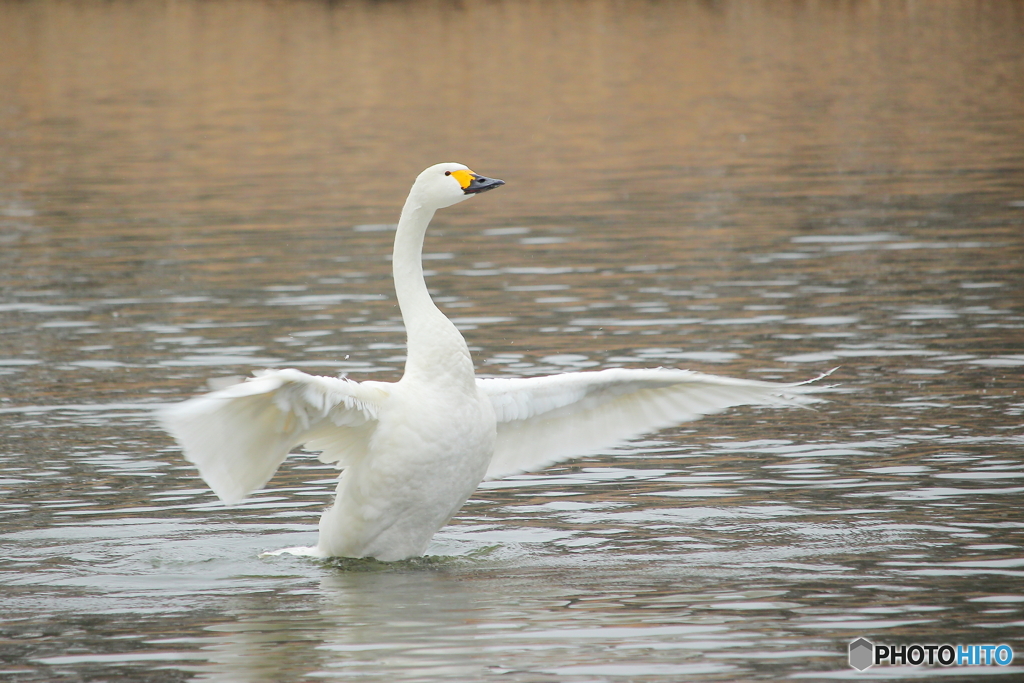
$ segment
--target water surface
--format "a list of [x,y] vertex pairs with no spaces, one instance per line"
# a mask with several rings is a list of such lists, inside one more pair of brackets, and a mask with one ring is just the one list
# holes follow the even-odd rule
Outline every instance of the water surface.
[[[89,680],[669,681],[852,678],[845,648],[857,636],[888,643],[1010,643],[1019,654],[1015,666],[971,670],[871,669],[883,677],[1015,680],[1024,648],[1024,458],[1024,54],[1020,3],[672,3],[595,1],[538,3],[0,2],[0,507],[3,511],[0,672],[14,681]],[[337,472],[306,453],[291,457],[269,486],[240,507],[223,508],[149,416],[151,407],[201,391],[207,380],[274,366],[361,378],[398,379],[405,341],[390,281],[390,244],[399,207],[416,172],[441,160],[458,160],[509,185],[440,214],[426,242],[429,285],[441,307],[463,328],[482,374],[512,377],[611,367],[673,366],[761,379],[800,380],[836,366],[843,392],[815,411],[742,409],[650,436],[606,454],[483,486],[418,561],[390,564],[258,556],[262,551],[312,543]]]

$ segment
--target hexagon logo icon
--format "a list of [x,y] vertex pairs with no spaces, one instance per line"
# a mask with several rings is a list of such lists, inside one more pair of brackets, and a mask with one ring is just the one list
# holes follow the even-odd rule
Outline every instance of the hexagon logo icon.
[[864,670],[873,665],[873,659],[874,647],[871,642],[863,638],[859,638],[849,644],[849,662],[850,666],[860,671]]

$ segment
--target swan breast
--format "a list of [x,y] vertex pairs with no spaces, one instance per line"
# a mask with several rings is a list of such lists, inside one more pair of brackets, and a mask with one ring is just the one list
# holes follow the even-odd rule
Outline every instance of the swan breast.
[[458,511],[484,478],[496,445],[496,419],[490,399],[474,385],[459,389],[404,379],[394,386],[382,408],[365,458],[345,469],[339,482],[335,504],[321,519],[319,549],[327,555],[370,556],[384,559],[423,555],[433,535]]

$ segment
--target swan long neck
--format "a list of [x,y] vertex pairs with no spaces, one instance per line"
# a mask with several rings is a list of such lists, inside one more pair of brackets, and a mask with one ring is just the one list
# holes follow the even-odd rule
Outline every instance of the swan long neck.
[[422,263],[422,251],[425,232],[436,210],[423,207],[411,193],[404,207],[398,224],[393,253],[393,276],[397,297],[407,334],[407,357],[404,377],[426,377],[435,382],[444,377],[474,382],[474,370],[468,348],[463,337],[456,327],[436,306],[431,298],[424,279]]

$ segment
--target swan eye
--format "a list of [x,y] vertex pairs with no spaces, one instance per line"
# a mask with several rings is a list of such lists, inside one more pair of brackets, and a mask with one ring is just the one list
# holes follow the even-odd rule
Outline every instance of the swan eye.
[[451,175],[451,171],[445,171],[445,176],[449,176]]

